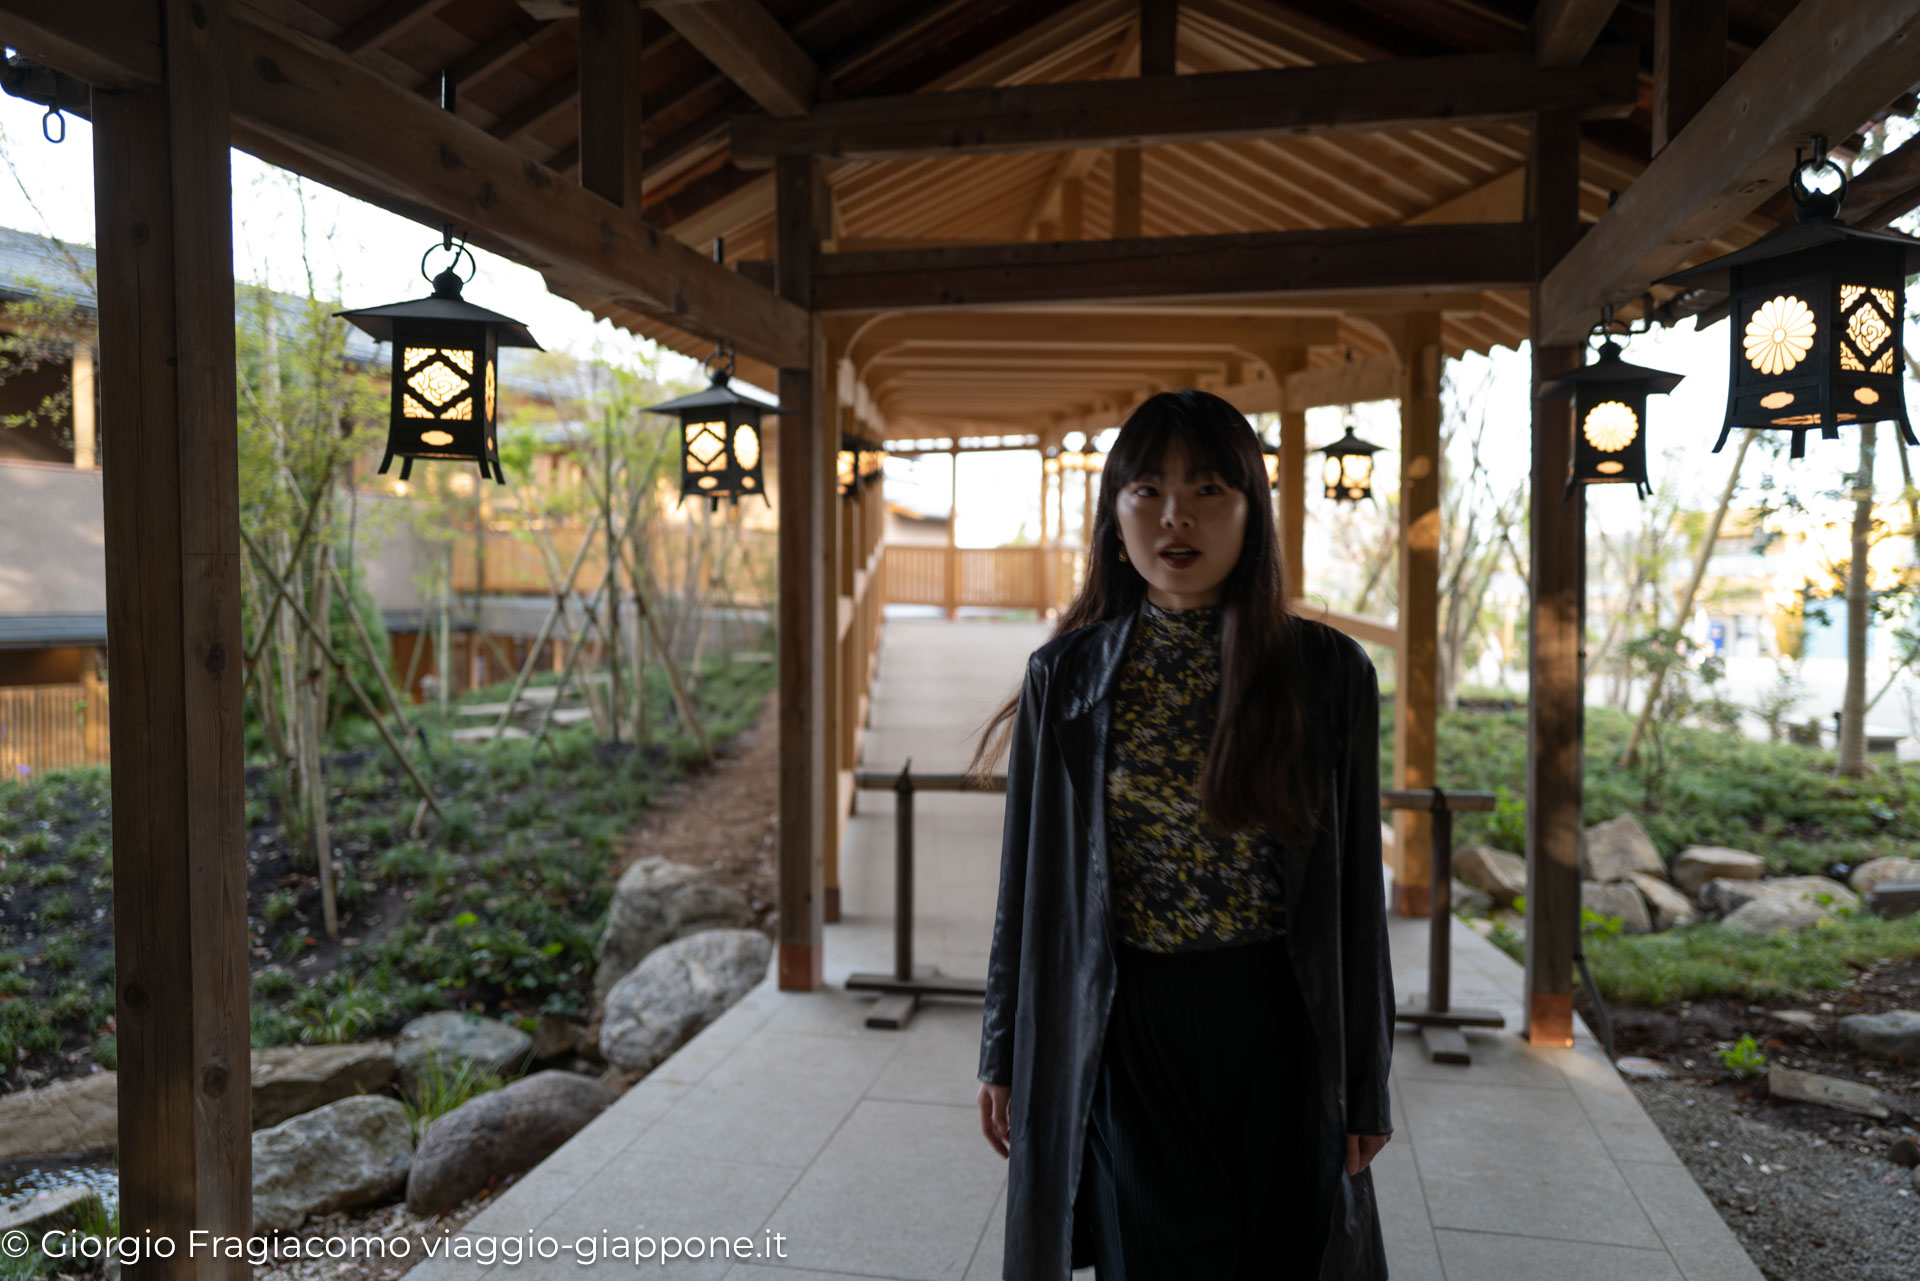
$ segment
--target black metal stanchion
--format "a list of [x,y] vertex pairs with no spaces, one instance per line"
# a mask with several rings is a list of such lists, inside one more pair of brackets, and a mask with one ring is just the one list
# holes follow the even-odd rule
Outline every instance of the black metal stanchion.
[[912,775],[910,759],[896,776],[862,770],[855,774],[855,790],[887,788],[896,794],[895,857],[894,968],[890,974],[863,972],[852,974],[845,983],[848,991],[869,991],[881,994],[865,1021],[868,1027],[896,1030],[906,1027],[923,997],[985,998],[985,980],[941,975],[936,967],[913,965],[914,880],[914,799],[916,791],[1005,790],[1005,775],[994,775],[987,790],[976,788],[961,774]]
[[1452,819],[1455,811],[1486,811],[1494,809],[1497,798],[1490,792],[1447,793],[1437,788],[1388,791],[1383,794],[1383,805],[1389,809],[1427,809],[1431,816],[1431,875],[1428,994],[1424,1005],[1408,1002],[1396,1006],[1396,1021],[1418,1024],[1431,1062],[1469,1064],[1472,1058],[1461,1028],[1470,1026],[1498,1028],[1505,1026],[1505,1017],[1497,1011],[1479,1008],[1452,1008],[1450,998],[1452,895]]

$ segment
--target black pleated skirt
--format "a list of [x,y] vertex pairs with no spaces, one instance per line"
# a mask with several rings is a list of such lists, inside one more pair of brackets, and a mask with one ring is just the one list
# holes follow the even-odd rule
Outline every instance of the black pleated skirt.
[[1091,1106],[1076,1213],[1088,1220],[1076,1226],[1090,1238],[1098,1281],[1279,1281],[1308,1277],[1315,1262],[1312,1111],[1316,1083],[1309,1026],[1282,939],[1203,950],[1162,954],[1117,946],[1118,979]]

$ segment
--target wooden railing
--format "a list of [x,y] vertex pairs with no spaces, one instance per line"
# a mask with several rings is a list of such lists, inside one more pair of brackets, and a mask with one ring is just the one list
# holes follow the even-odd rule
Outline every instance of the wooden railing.
[[[492,595],[548,595],[553,585],[542,551],[531,531],[489,529],[482,541],[469,530],[452,540],[452,590],[459,595],[479,591]],[[777,535],[771,530],[747,529],[727,552],[723,572],[730,600],[739,605],[771,606],[762,585],[771,583]],[[669,525],[647,547],[654,582],[669,593],[681,589],[687,566],[684,526]],[[604,535],[595,537],[574,584],[576,591],[590,594],[603,579],[605,563]],[[563,574],[578,552],[586,530],[583,525],[550,528],[546,531]]]
[[950,616],[961,607],[1044,610],[1066,603],[1077,588],[1085,566],[1081,549],[1071,544],[974,548],[889,544],[884,552],[884,591],[886,603],[929,605],[946,609]]
[[108,761],[109,753],[106,682],[90,679],[77,683],[0,687],[0,778],[18,779],[47,770]]

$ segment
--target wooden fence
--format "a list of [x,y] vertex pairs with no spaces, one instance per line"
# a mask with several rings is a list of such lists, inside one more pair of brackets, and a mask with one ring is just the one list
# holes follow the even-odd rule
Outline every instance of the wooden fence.
[[1076,588],[1084,566],[1080,549],[1073,545],[1024,546],[975,548],[890,544],[885,548],[884,587],[886,602],[938,606],[952,614],[963,606],[1042,611],[1066,603]]
[[47,770],[109,761],[106,683],[91,677],[79,683],[0,687],[0,778],[18,779]]

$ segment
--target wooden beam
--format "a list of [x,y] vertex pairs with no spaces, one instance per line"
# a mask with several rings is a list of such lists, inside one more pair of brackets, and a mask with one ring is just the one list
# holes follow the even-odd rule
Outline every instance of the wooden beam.
[[1008,345],[1043,353],[1092,349],[1124,353],[1135,349],[1187,353],[1195,349],[1237,351],[1253,357],[1267,343],[1298,347],[1331,345],[1339,340],[1339,322],[1331,316],[1279,317],[1251,312],[1201,316],[1165,316],[1109,311],[1047,311],[1015,312],[919,312],[884,316],[864,325],[847,352],[857,372],[883,353],[907,347],[922,353]]
[[804,116],[813,104],[820,79],[820,69],[758,0],[650,0],[649,7],[657,11],[680,35],[767,112],[776,117]]
[[1176,74],[1179,0],[1139,0],[1140,60],[1140,74],[1144,77],[1169,76]]
[[896,310],[1034,303],[1323,291],[1362,292],[1429,288],[1482,290],[1524,287],[1533,274],[1531,239],[1523,224],[1476,224],[1459,226],[1364,228],[1097,241],[1024,243],[892,253],[823,255],[814,266],[815,306],[824,312]]
[[[126,1234],[184,1242],[195,1232],[243,1238],[252,1225],[242,661],[228,85],[232,23],[226,0],[144,0],[142,30],[158,35],[152,81],[92,96],[102,412],[113,428],[103,475],[107,624],[112,666],[112,833],[120,1222]],[[245,1259],[191,1258],[184,1248],[177,1259],[142,1265],[151,1275],[239,1281],[252,1271]]]
[[1795,147],[1817,132],[1839,139],[1911,87],[1920,64],[1920,0],[1879,0],[1863,8],[1852,0],[1803,0],[1546,277],[1538,301],[1546,310],[1543,340],[1554,346],[1580,342],[1605,302],[1622,302],[1644,294],[1652,281],[1681,267],[1710,241],[1787,184]]
[[767,167],[778,154],[808,154],[862,160],[894,160],[936,155],[986,154],[1418,128],[1436,125],[1457,128],[1509,121],[1548,107],[1588,117],[1622,117],[1631,111],[1637,90],[1637,56],[1630,46],[1597,49],[1579,68],[1542,69],[1527,55],[1502,53],[1226,72],[1151,78],[1028,84],[825,103],[798,120],[742,115],[732,122],[732,156],[741,167]]
[[1342,405],[1397,398],[1402,390],[1400,363],[1396,355],[1390,354],[1364,357],[1297,371],[1286,377],[1282,404],[1286,413],[1303,413],[1309,409],[1327,405]]
[[[1581,680],[1585,571],[1585,487],[1563,498],[1571,462],[1573,425],[1570,399],[1544,399],[1538,394],[1543,382],[1580,364],[1580,347],[1546,342],[1545,311],[1536,294],[1532,318],[1533,381],[1530,546],[1526,937],[1525,941],[1526,1035],[1534,1045],[1569,1046],[1573,1038],[1572,959],[1580,928],[1579,851],[1583,834],[1583,700]],[[1579,136],[1577,123],[1566,116],[1545,116],[1535,123],[1530,151],[1528,204],[1541,267],[1564,261],[1578,233]]]
[[643,120],[640,90],[641,24],[639,11],[630,0],[583,0],[580,10],[579,103],[579,135],[580,185],[638,217],[641,204],[641,139]]
[[[826,708],[828,692],[826,666],[836,635],[829,609],[832,577],[827,574],[828,494],[835,481],[817,404],[831,382],[824,367],[824,332],[817,317],[811,317],[805,362],[780,367],[778,393],[783,409],[776,441],[779,495],[778,576],[780,763],[781,767],[778,896],[778,986],[783,990],[815,990],[824,982],[824,798],[829,765]],[[777,285],[781,297],[797,307],[809,297],[818,236],[815,224],[819,164],[809,158],[783,159],[776,173]]]
[[493,137],[510,142],[530,130],[537,128],[577,103],[580,93],[580,74],[576,70],[529,94],[498,117],[488,131]]
[[[463,93],[510,64],[524,52],[556,34],[560,24],[526,18],[486,39],[448,65],[446,71],[454,79],[458,92]],[[439,89],[439,77],[435,75],[426,78],[419,87],[420,92],[437,100]]]
[[335,47],[351,56],[357,56],[380,47],[404,34],[445,7],[449,0],[391,0],[344,30],[333,41]]
[[1538,0],[1533,19],[1533,34],[1536,60],[1541,67],[1570,67],[1578,65],[1587,55],[1599,38],[1617,6],[1619,0]]
[[1654,0],[1654,77],[1651,128],[1653,154],[1658,155],[1725,83],[1727,72],[1727,0]]
[[1444,201],[1403,220],[1403,225],[1419,225],[1482,222],[1512,222],[1524,219],[1524,194],[1526,173],[1523,165],[1456,197]]

